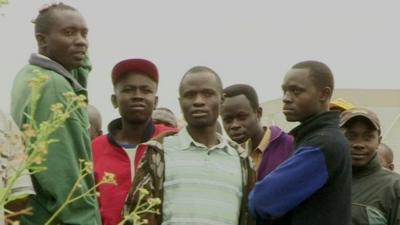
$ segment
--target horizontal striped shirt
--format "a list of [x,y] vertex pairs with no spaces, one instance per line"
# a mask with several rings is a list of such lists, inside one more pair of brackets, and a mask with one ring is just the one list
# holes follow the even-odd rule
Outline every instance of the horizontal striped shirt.
[[210,148],[193,140],[186,129],[182,129],[177,135],[164,138],[165,166],[164,198],[163,207],[163,225],[193,224],[198,225],[237,225],[240,212],[240,206],[242,194],[242,177],[240,161],[238,153],[235,149],[228,145],[227,141],[222,136],[218,136],[220,143]]
[[[22,135],[12,119],[1,111],[0,112],[0,180],[0,188],[5,188],[11,177],[15,175],[16,170],[20,167],[26,157],[22,140]],[[9,197],[16,197],[22,195],[34,194],[34,192],[31,180],[27,170],[15,181],[12,187],[11,192]],[[4,224],[4,212],[0,210],[0,225]]]

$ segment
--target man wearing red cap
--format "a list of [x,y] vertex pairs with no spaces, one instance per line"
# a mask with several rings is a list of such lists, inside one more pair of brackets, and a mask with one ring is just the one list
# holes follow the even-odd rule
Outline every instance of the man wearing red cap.
[[111,97],[112,103],[115,108],[118,108],[121,118],[112,121],[108,126],[109,133],[101,136],[93,140],[92,144],[93,152],[95,177],[97,181],[101,180],[105,173],[113,173],[116,177],[117,185],[101,185],[98,190],[100,194],[99,201],[101,214],[103,225],[116,225],[121,219],[121,211],[137,167],[138,163],[147,149],[145,146],[139,144],[147,141],[151,138],[167,131],[174,131],[174,129],[161,125],[155,125],[152,121],[151,117],[153,109],[156,107],[158,99],[156,95],[158,83],[158,71],[155,65],[150,61],[143,59],[129,59],[120,62],[113,67],[112,74],[112,81],[114,88],[114,93]]
[[350,144],[352,160],[352,225],[400,225],[400,175],[385,169],[381,166],[377,152],[381,139],[381,129],[378,117],[374,112],[364,108],[353,108],[343,112],[340,119],[340,125],[344,130],[344,132]]

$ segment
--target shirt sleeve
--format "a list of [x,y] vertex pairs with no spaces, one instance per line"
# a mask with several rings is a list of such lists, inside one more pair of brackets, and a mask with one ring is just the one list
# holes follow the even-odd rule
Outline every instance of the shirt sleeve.
[[265,220],[282,216],[300,204],[323,186],[328,181],[328,173],[324,155],[320,148],[310,147],[301,147],[287,160],[262,180],[256,183],[256,184],[249,196],[249,209],[252,215],[258,220]]

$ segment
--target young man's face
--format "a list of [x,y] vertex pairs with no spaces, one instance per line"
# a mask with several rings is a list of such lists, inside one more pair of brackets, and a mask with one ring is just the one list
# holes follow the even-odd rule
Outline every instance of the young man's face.
[[225,130],[231,139],[240,144],[257,135],[258,129],[256,129],[260,127],[259,120],[261,116],[261,110],[257,111],[251,106],[250,102],[245,95],[237,95],[239,96],[226,97],[224,102],[222,106],[221,115],[223,121],[223,125]]
[[184,117],[187,122],[189,127],[201,129],[206,127],[215,126],[220,110],[221,104],[223,100],[221,88],[217,81],[215,75],[209,72],[199,72],[192,74],[188,74],[187,76],[181,84],[179,101]]
[[283,95],[283,112],[287,120],[291,122],[297,121],[301,122],[311,116],[320,112],[322,108],[321,97],[321,91],[317,88],[309,74],[309,69],[292,69],[285,75],[284,81],[282,85]]
[[41,53],[65,67],[67,70],[71,70],[83,65],[88,45],[87,37],[88,29],[85,20],[79,12],[72,10],[58,10],[54,12],[53,21],[48,33],[39,35],[39,46],[42,50]]
[[156,95],[157,87],[157,83],[146,75],[145,74],[137,73],[133,72],[125,75],[115,84],[114,89],[115,94],[112,97],[112,102],[114,106],[119,108],[119,112],[121,117],[125,119],[131,123],[135,123],[140,124],[145,123],[151,118],[152,112],[156,106],[158,99]]
[[350,144],[351,153],[352,157],[352,167],[362,167],[369,163],[371,159],[375,156],[377,149],[381,139],[378,131],[374,127],[366,118],[360,117],[356,117],[349,120],[343,127],[345,135],[348,140]]

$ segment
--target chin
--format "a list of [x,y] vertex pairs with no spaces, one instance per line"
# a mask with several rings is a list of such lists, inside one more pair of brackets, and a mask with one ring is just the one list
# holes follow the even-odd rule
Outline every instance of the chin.
[[133,124],[142,124],[147,122],[149,120],[147,119],[139,118],[135,117],[137,118],[130,118],[128,121]]
[[188,122],[188,126],[190,124],[191,127],[200,128],[198,129],[205,128],[215,125],[214,124],[209,122],[210,121],[190,121],[192,122]]
[[232,139],[233,141],[239,144],[242,144],[247,141],[243,139]]
[[298,118],[293,117],[288,115],[285,115],[286,120],[289,122],[295,122],[299,121]]

